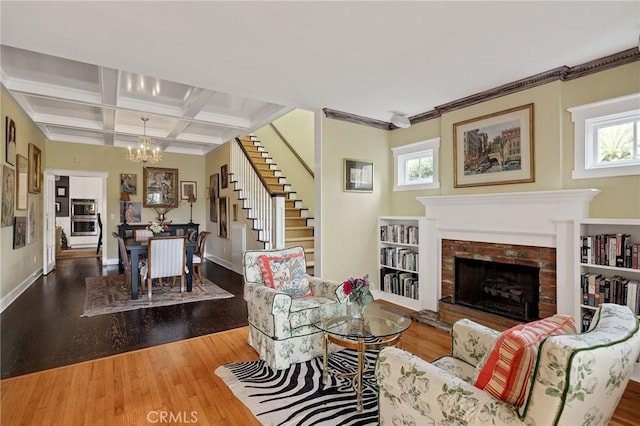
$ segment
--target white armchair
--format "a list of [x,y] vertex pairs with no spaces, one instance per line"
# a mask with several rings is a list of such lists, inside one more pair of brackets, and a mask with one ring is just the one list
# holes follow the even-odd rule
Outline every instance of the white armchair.
[[[312,324],[323,318],[330,318],[346,314],[346,300],[341,283],[306,275],[306,264],[304,260],[304,251],[302,247],[293,247],[280,250],[261,250],[245,251],[243,260],[244,282],[244,299],[247,303],[249,328],[248,342],[272,369],[283,369],[294,363],[303,362],[322,355],[322,332]],[[293,297],[284,290],[273,288],[265,284],[261,267],[261,256],[272,258],[296,259],[296,266],[283,272],[293,280],[297,274],[307,281],[313,295],[302,297]]]
[[152,297],[152,280],[158,278],[173,277],[175,282],[175,277],[179,276],[181,293],[184,291],[186,274],[187,270],[186,265],[186,237],[169,236],[167,237],[153,237],[149,239],[148,258],[148,262],[146,272],[146,278],[149,302]]
[[590,331],[582,334],[549,336],[541,343],[531,378],[528,382],[527,398],[521,407],[516,407],[499,399],[469,383],[478,363],[490,349],[500,333],[466,320],[457,321],[453,329],[452,356],[429,363],[409,353],[396,348],[385,348],[380,352],[376,366],[376,376],[379,387],[379,412],[381,425],[411,424],[522,425],[607,425],[621,397],[640,353],[640,335],[637,317],[625,306],[613,304],[602,304],[594,317]]

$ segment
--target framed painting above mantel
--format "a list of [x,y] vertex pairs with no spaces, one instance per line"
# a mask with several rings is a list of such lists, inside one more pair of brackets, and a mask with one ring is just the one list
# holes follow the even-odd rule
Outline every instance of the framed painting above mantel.
[[534,103],[475,118],[454,124],[454,184],[455,188],[479,186],[534,182]]

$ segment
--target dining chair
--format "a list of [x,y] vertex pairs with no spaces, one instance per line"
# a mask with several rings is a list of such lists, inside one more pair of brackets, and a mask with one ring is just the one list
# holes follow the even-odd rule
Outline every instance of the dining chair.
[[192,265],[193,263],[194,277],[197,274],[198,279],[201,284],[204,284],[201,271],[201,267],[203,263],[204,259],[204,252],[205,242],[208,236],[212,232],[205,231],[201,231],[198,236],[196,248],[194,249],[193,258]]
[[152,231],[147,229],[135,229],[134,232],[135,239],[138,240],[149,238],[153,237],[154,235]]
[[152,298],[152,280],[158,278],[164,278],[180,276],[180,289],[182,294],[185,288],[186,268],[186,238],[183,236],[168,236],[164,237],[155,237],[149,238],[146,277],[145,277],[149,300],[150,302]]
[[122,263],[124,270],[124,277],[123,288],[124,286],[129,292],[131,288],[131,265],[123,238],[119,236],[117,232],[113,232],[112,236],[117,239]]

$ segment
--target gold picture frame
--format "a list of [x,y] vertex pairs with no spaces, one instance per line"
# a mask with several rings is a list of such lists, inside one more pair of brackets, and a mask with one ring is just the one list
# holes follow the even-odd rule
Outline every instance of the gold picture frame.
[[454,188],[534,182],[534,104],[532,103],[460,122],[454,124]]
[[31,193],[36,193],[36,194],[41,192],[42,177],[42,161],[41,150],[35,145],[29,142],[28,149],[28,192]]
[[179,202],[178,189],[178,169],[169,168],[147,167],[143,167],[143,207],[172,208],[177,207]]

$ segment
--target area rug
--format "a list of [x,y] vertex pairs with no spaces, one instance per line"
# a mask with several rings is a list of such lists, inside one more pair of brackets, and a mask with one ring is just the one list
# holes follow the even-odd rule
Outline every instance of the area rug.
[[[328,376],[327,385],[322,385],[322,356],[306,362],[291,365],[288,369],[274,371],[262,361],[245,362],[228,364],[218,367],[215,372],[263,425],[378,425],[378,415],[377,388],[372,371],[378,351],[367,351],[366,358],[371,370],[365,374],[363,382],[363,409],[359,414],[356,410],[356,394],[353,388],[351,379]],[[330,355],[329,367],[341,372],[354,372],[357,364],[357,352],[352,350],[344,349]]]
[[194,302],[203,300],[222,299],[234,297],[232,293],[228,292],[205,278],[204,284],[193,282],[192,292],[180,292],[179,279],[173,289],[166,282],[161,288],[154,285],[151,303],[146,294],[140,294],[139,298],[131,301],[131,293],[123,287],[124,275],[114,276],[86,277],[86,292],[83,316],[89,317],[93,316],[138,309]]

